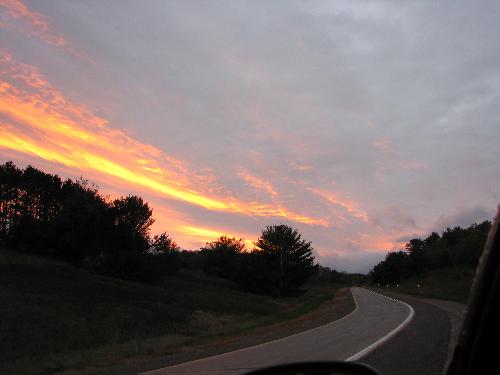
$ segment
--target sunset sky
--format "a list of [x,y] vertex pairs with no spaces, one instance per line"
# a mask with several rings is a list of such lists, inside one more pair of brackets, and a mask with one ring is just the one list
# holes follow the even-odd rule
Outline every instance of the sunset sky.
[[390,250],[399,249],[406,240],[457,225],[466,225],[492,218],[500,199],[500,2],[414,1],[144,1],[34,1],[0,0],[0,163],[10,160],[23,167],[29,164],[70,179],[83,176],[95,182],[110,197],[132,194],[142,195],[154,209],[154,232],[168,231],[183,249],[195,249],[223,234],[244,238],[249,249],[266,225],[285,223],[297,228],[314,246],[319,263],[341,270],[366,272]]

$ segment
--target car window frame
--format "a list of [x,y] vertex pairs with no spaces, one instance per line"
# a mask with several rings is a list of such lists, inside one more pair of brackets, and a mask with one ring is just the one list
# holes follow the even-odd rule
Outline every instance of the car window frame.
[[447,375],[488,374],[499,370],[498,360],[493,354],[494,349],[490,344],[490,338],[498,331],[499,325],[498,321],[500,300],[500,205],[496,217],[490,231],[482,254],[480,258],[472,286],[468,304],[465,311],[465,317],[451,358],[444,373]]

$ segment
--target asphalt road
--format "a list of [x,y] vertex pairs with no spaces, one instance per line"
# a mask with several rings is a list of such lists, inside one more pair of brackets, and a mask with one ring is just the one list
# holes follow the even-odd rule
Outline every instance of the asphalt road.
[[[403,302],[397,301],[361,288],[351,288],[357,304],[355,310],[340,320],[303,332],[277,340],[243,349],[211,357],[151,371],[143,374],[152,375],[175,374],[223,374],[227,375],[242,374],[252,369],[290,362],[322,360],[360,360],[365,363],[364,357],[368,358],[367,363],[384,367],[391,367],[385,362],[384,348],[393,346],[388,344],[401,337],[400,333],[406,332],[405,326],[411,327],[415,320],[420,322],[421,318],[413,319],[414,311],[412,307]],[[421,329],[420,324],[414,329]],[[397,374],[405,374],[401,371]]]
[[389,341],[360,359],[360,362],[366,363],[377,369],[383,375],[441,375],[445,366],[449,354],[453,346],[453,338],[450,346],[450,333],[456,333],[452,336],[457,336],[458,329],[461,324],[461,312],[465,306],[460,304],[447,301],[431,300],[388,292],[384,294],[398,299],[411,305],[415,311],[415,317],[405,328]]

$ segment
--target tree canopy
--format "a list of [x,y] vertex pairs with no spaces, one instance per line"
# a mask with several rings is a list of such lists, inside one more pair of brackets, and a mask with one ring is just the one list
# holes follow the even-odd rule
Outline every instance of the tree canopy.
[[283,224],[278,225],[268,226],[262,233],[255,245],[255,251],[263,256],[270,264],[274,282],[281,292],[297,288],[303,284],[315,271],[313,249],[310,242],[301,239],[301,234],[295,229]]
[[[176,262],[171,253],[178,249],[174,241],[165,233],[151,238],[149,232],[153,223],[152,210],[141,197],[131,195],[109,201],[100,194],[96,186],[83,179],[74,181],[70,179],[63,180],[58,176],[45,173],[31,166],[19,170],[11,161],[0,165],[0,246],[57,258],[104,274],[141,281],[157,281],[166,273],[175,271]],[[168,268],[166,256],[159,257],[160,253],[170,252]],[[163,270],[156,266],[163,263]]]
[[486,220],[479,224],[474,224],[466,228],[456,227],[447,229],[440,235],[434,231],[426,239],[415,238],[410,240],[404,247],[404,251],[389,252],[384,260],[373,267],[369,274],[374,283],[395,284],[409,277],[419,275],[426,271],[443,267],[464,264],[475,265],[479,259],[492,223]]
[[200,250],[202,254],[203,258],[204,269],[206,273],[227,278],[234,278],[235,268],[234,263],[237,258],[245,249],[245,245],[242,239],[231,238],[226,236],[221,236],[216,240],[208,243],[203,247]]

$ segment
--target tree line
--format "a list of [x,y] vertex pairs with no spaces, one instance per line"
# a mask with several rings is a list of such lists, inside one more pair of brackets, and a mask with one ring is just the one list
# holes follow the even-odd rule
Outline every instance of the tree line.
[[55,258],[101,274],[142,282],[159,283],[168,275],[174,274],[182,267],[201,268],[208,274],[233,280],[242,288],[255,293],[276,294],[295,294],[319,267],[315,264],[311,242],[305,241],[297,230],[283,224],[267,226],[250,251],[245,250],[244,240],[223,236],[196,251],[181,251],[171,236],[165,232],[152,236],[150,232],[154,220],[151,207],[141,197],[134,195],[112,199],[100,194],[97,186],[84,179],[62,179],[56,175],[46,173],[31,166],[21,169],[10,161],[0,165],[0,247]]
[[426,239],[415,238],[406,243],[404,250],[388,253],[383,261],[374,266],[369,275],[373,282],[379,284],[395,284],[407,278],[420,275],[427,271],[455,265],[465,264],[476,265],[484,247],[491,225],[491,221],[485,221],[479,224],[474,224],[466,228],[457,226],[452,229],[448,228],[440,235],[434,231]]
[[313,249],[310,242],[303,239],[297,230],[283,224],[266,226],[251,251],[246,251],[243,240],[222,236],[215,241],[206,244],[198,253],[190,252],[189,256],[195,258],[193,262],[203,269],[207,274],[229,279],[239,284],[242,289],[261,294],[282,294],[293,295],[300,291],[300,287],[315,273],[318,268],[314,263]]

